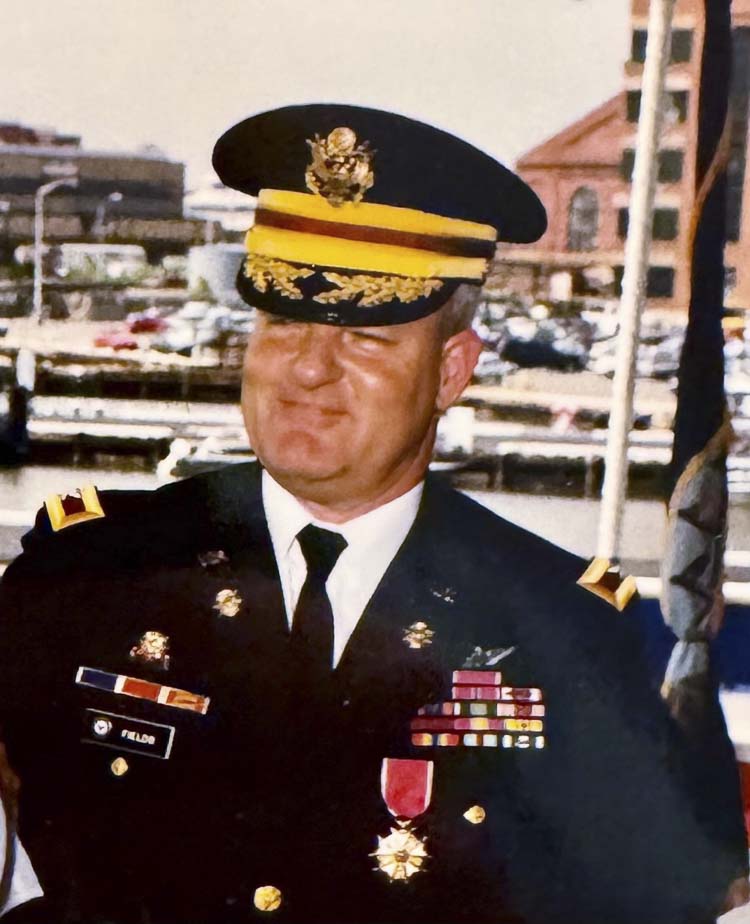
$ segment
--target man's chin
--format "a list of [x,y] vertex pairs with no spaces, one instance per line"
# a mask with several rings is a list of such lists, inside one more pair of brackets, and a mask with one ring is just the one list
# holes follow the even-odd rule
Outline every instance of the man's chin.
[[332,463],[330,455],[302,454],[290,451],[288,446],[286,451],[274,453],[258,453],[259,460],[275,480],[292,493],[298,496],[307,496],[310,492],[317,494],[320,489],[326,494],[325,487],[342,474],[343,466]]

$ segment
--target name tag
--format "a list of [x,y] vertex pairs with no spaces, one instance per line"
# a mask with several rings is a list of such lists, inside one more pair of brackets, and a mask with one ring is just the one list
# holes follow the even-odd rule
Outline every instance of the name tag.
[[170,755],[176,727],[92,709],[85,709],[82,740],[84,743],[95,744],[129,752],[162,759],[168,759]]

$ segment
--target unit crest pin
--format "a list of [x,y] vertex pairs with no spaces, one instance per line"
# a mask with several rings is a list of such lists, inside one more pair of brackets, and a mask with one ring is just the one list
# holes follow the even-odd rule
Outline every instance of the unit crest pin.
[[129,653],[130,658],[141,661],[152,662],[168,671],[170,661],[169,646],[169,637],[157,630],[147,630],[140,638],[137,644],[132,647]]
[[219,615],[231,618],[236,616],[240,611],[243,602],[240,593],[235,589],[226,588],[219,591],[216,595],[215,602],[213,608],[217,611]]

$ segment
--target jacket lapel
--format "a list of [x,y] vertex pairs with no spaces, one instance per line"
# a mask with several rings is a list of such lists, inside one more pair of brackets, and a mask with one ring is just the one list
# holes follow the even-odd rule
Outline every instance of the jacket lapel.
[[444,694],[456,656],[451,642],[455,625],[454,605],[440,593],[444,585],[435,569],[441,566],[435,555],[435,486],[428,480],[414,524],[367,606],[346,647],[335,673],[343,695],[355,703],[359,700],[374,725],[388,724],[403,744],[407,745],[409,720],[419,706],[440,698]]
[[267,689],[283,669],[288,637],[288,626],[278,570],[263,509],[260,485],[260,466],[252,464],[232,467],[208,482],[207,505],[212,548],[223,550],[229,562],[205,569],[203,579],[208,595],[212,597],[224,590],[236,591],[241,600],[240,610],[234,617],[215,612],[215,674],[245,690]]

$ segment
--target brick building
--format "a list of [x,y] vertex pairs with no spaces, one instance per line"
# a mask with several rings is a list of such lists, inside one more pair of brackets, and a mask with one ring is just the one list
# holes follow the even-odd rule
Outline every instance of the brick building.
[[204,222],[183,219],[184,167],[154,150],[135,153],[89,151],[82,147],[80,138],[20,125],[0,123],[0,263],[9,263],[16,246],[32,241],[35,191],[54,176],[54,172],[63,166],[77,173],[77,188],[60,187],[45,198],[45,239],[50,242],[75,241],[143,244],[151,258],[156,259],[166,253],[185,252],[190,245],[204,241]]
[[[540,195],[549,212],[549,229],[542,239],[532,247],[510,247],[499,253],[499,276],[510,275],[529,291],[543,292],[553,271],[570,273],[573,292],[585,290],[586,270],[610,270],[615,293],[619,290],[623,259],[647,30],[648,0],[632,0],[632,36],[630,60],[625,64],[623,92],[522,157],[516,167]],[[703,0],[677,0],[672,27],[671,53],[666,82],[669,104],[661,139],[651,254],[647,291],[650,307],[686,310],[689,293],[688,228],[694,200],[699,83],[703,34]],[[732,3],[734,68],[730,105],[732,132],[732,148],[728,175],[727,246],[727,307],[750,308],[750,177],[747,170],[748,109],[750,104],[750,0],[736,0]]]

